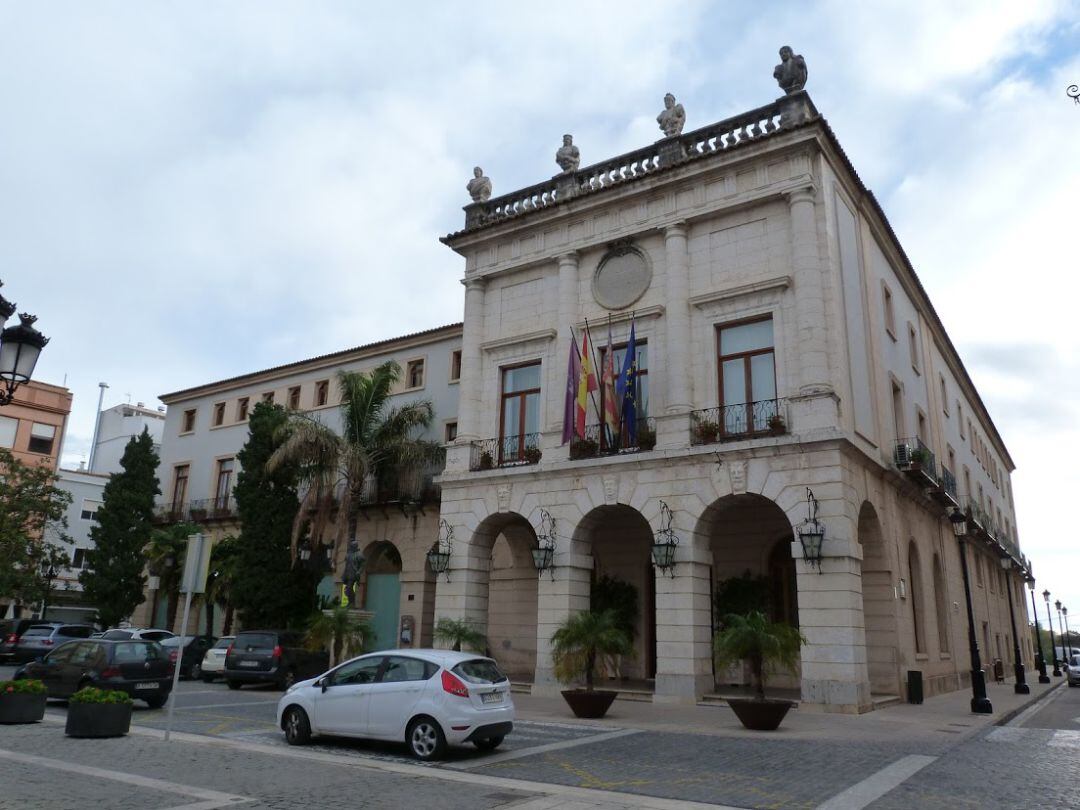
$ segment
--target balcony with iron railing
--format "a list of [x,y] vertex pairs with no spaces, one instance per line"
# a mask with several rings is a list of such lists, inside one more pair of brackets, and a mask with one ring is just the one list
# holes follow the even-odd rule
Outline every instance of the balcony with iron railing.
[[776,398],[748,403],[729,405],[690,411],[690,443],[694,446],[772,436],[779,436],[788,433],[788,421],[786,411],[786,399]]
[[635,428],[632,432],[624,425],[617,431],[600,424],[585,426],[585,436],[572,440],[569,450],[569,459],[575,460],[605,456],[614,456],[648,451],[655,448],[656,440],[655,420],[647,417],[642,417],[636,421]]
[[198,499],[174,503],[165,503],[155,506],[152,521],[157,524],[166,524],[182,522],[205,523],[222,520],[230,520],[239,517],[235,499],[231,496],[223,496],[218,498]]
[[923,442],[919,437],[901,439],[896,443],[894,451],[894,459],[898,468],[917,484],[926,489],[932,489],[938,486],[936,458],[934,454]]
[[517,434],[471,442],[470,463],[470,471],[483,471],[499,468],[538,464],[542,455],[540,444],[541,433]]
[[933,499],[946,508],[957,508],[960,504],[955,476],[943,463],[935,486],[930,488],[929,493]]

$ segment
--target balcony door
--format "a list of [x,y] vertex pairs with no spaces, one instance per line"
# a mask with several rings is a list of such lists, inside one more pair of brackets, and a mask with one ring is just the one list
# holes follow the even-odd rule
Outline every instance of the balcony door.
[[540,389],[540,362],[502,369],[501,416],[499,458],[499,464],[523,461],[526,447],[539,447]]
[[719,388],[721,411],[720,428],[726,434],[756,433],[767,430],[769,419],[777,413],[773,325],[771,318],[767,318],[719,328],[718,348]]
[[235,459],[222,459],[218,461],[217,480],[215,495],[215,509],[221,510],[226,508],[231,493],[233,472],[235,464]]

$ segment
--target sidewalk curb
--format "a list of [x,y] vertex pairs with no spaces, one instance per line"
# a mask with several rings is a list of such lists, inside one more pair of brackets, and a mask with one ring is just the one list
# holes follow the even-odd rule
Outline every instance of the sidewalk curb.
[[1064,680],[1053,686],[1020,706],[1013,709],[1003,715],[991,724],[995,726],[1004,726],[1023,712],[1036,705],[1057,692],[1066,682]]

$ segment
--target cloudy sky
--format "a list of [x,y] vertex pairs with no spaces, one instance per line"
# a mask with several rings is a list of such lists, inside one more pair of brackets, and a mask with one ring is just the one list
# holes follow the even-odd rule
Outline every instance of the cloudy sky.
[[0,4],[0,272],[8,296],[37,315],[50,342],[36,376],[71,387],[76,401],[63,459],[71,465],[87,454],[99,381],[110,383],[106,406],[130,399],[154,405],[162,392],[461,319],[461,263],[436,237],[460,227],[471,166],[481,164],[500,194],[554,174],[552,155],[562,133],[572,131],[587,163],[654,140],[659,99],[670,89],[687,108],[688,130],[759,105],[778,95],[771,73],[779,44],[791,43],[809,62],[809,89],[866,182],[878,195],[1015,458],[1020,537],[1041,581],[1080,613],[1080,537],[1068,511],[1080,487],[1080,337],[1077,330],[1080,170],[1080,107],[1065,96],[1066,85],[1080,82],[1080,2],[715,3],[387,4],[379,11],[357,2],[5,2]]

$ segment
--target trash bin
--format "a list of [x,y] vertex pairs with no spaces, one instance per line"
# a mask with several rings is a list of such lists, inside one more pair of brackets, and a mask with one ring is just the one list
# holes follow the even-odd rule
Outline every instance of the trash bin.
[[993,669],[994,677],[996,682],[1004,682],[1005,678],[1003,661],[999,658],[996,658],[993,663]]
[[909,670],[907,673],[907,692],[908,702],[914,704],[922,704],[924,693],[922,672],[917,670]]

